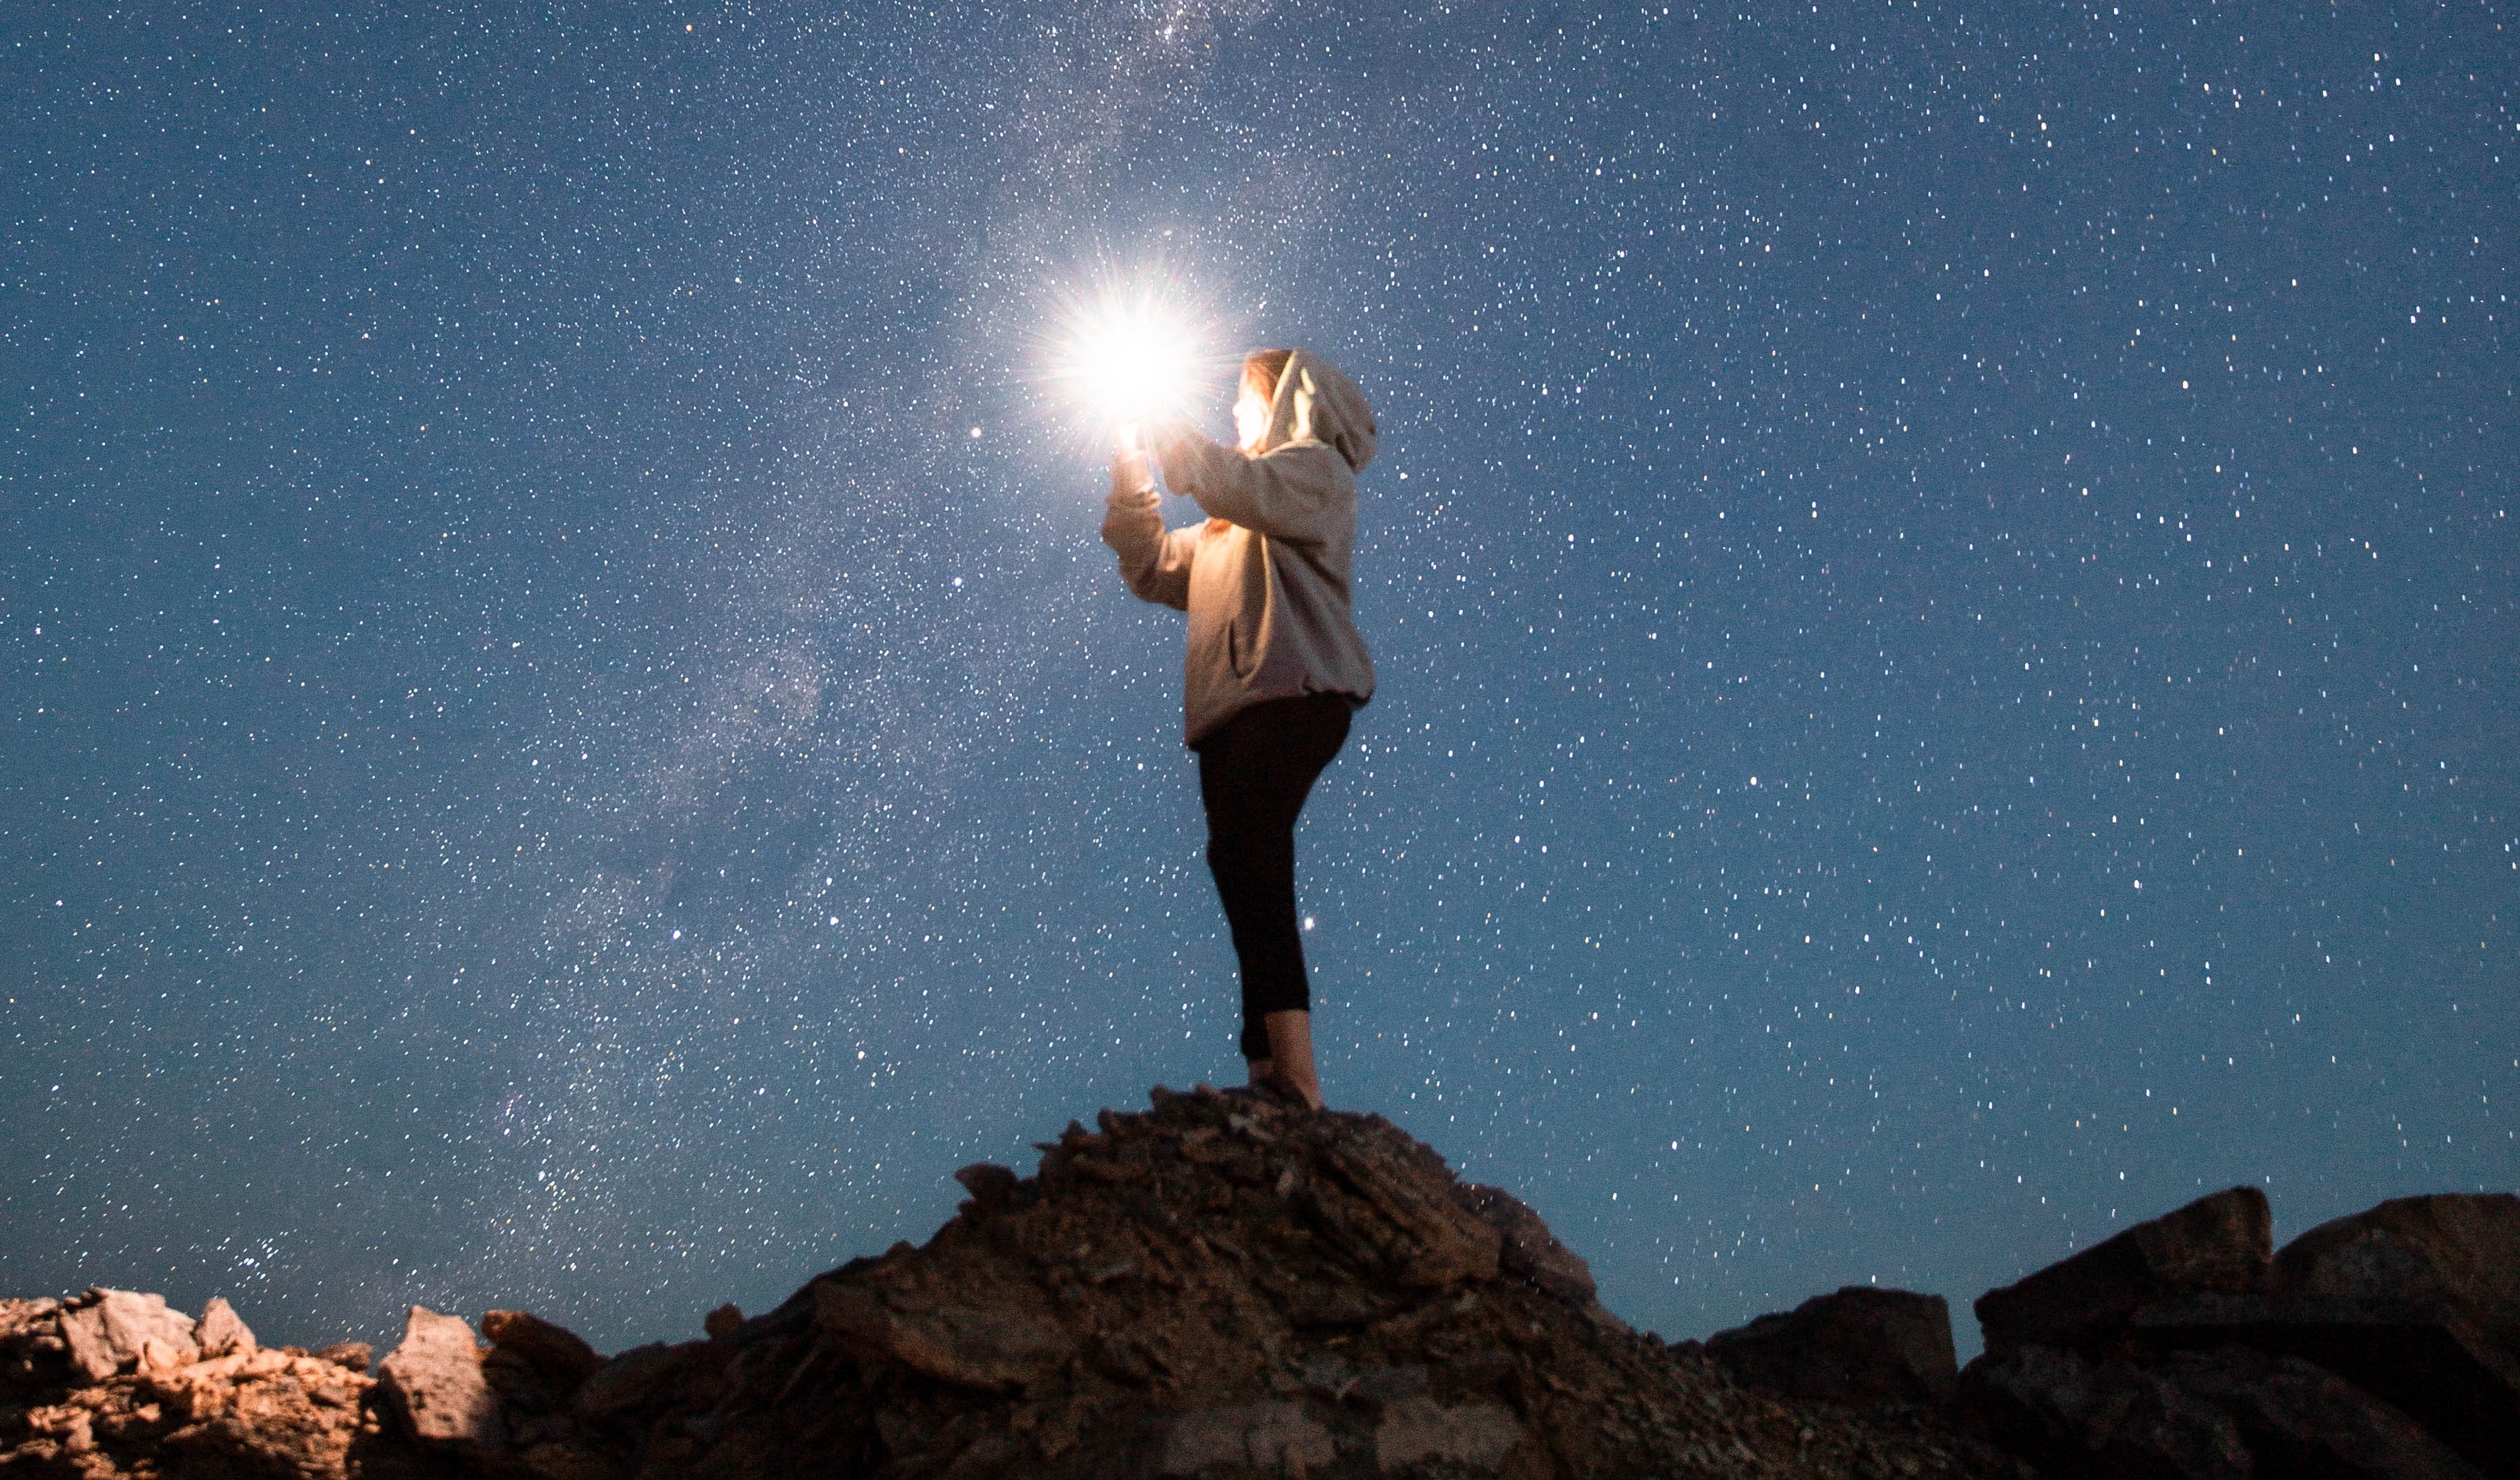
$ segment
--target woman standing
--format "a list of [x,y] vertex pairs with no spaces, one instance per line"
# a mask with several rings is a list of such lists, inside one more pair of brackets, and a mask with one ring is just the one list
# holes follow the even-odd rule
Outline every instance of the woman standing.
[[1294,823],[1314,782],[1345,741],[1352,711],[1369,701],[1375,684],[1372,661],[1352,617],[1350,569],[1356,525],[1356,478],[1376,452],[1375,419],[1362,392],[1338,370],[1305,350],[1261,350],[1245,358],[1235,414],[1240,447],[1227,449],[1183,423],[1149,427],[1148,440],[1171,489],[1194,500],[1209,516],[1203,523],[1165,530],[1148,458],[1128,427],[1114,456],[1102,538],[1116,553],[1121,576],[1136,597],[1187,611],[1186,741],[1199,757],[1200,789],[1209,826],[1208,862],[1231,926],[1240,969],[1243,1014],[1240,1044],[1252,1083],[1319,1109],[1322,1102],[1311,1039],[1308,984],[1294,893]]

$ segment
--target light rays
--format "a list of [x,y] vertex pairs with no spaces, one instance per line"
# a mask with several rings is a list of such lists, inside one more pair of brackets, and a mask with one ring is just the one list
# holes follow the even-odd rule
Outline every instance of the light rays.
[[1061,294],[1043,345],[1045,377],[1063,418],[1083,441],[1100,442],[1126,426],[1190,417],[1220,389],[1234,362],[1222,349],[1222,330],[1217,318],[1181,278],[1159,265],[1130,270],[1103,270],[1084,289]]

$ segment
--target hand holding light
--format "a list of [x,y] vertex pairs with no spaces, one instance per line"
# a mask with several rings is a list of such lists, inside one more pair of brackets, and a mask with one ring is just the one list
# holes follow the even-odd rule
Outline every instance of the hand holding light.
[[1112,426],[1117,454],[1143,456],[1142,428],[1148,424],[1187,419],[1215,379],[1216,359],[1198,317],[1187,307],[1187,295],[1177,287],[1149,273],[1109,281],[1065,305],[1053,353],[1052,375],[1069,401],[1092,425]]

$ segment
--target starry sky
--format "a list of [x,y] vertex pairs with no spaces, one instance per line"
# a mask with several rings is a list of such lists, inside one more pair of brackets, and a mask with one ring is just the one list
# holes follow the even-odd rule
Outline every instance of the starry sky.
[[0,1291],[35,1295],[102,1283],[232,1298],[268,1340],[391,1339],[404,1306],[533,1308],[609,1348],[693,1335],[710,1306],[765,1307],[825,1267],[930,1233],[962,1196],[949,1175],[1166,1085],[1236,1081],[1234,978],[1180,726],[1180,618],[1127,597],[1100,541],[1100,440],[1042,378],[1058,310],[1100,273],[1158,273],[1225,344],[1313,346],[1375,399],[1383,453],[1363,476],[1356,606],[1382,683],[1303,821],[1302,891],[1326,1085],[1532,1202],[1594,1267],[1615,1311],[1676,1339],[1855,1282],[1951,1295],[1965,1353],[1974,1294],[2214,1188],[2262,1186],[2283,1236],[2388,1196],[2520,1182],[2520,555],[2512,334],[2520,57],[2507,5],[1338,6],[1240,0],[1004,5],[10,6],[0,22]]

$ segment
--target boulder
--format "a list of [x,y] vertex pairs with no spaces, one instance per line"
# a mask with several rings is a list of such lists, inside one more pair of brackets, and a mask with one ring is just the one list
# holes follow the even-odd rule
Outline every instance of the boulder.
[[2520,1355],[2520,1197],[2510,1193],[2473,1194],[2453,1193],[2392,1199],[2366,1211],[2321,1224],[2299,1236],[2273,1257],[2265,1279],[2270,1292],[2359,1298],[2411,1298],[2436,1300],[2458,1306],[2487,1336]]
[[2404,1412],[2472,1462],[2489,1470],[2511,1470],[2510,1457],[2520,1456],[2520,1363],[2488,1339],[2453,1306],[2435,1300],[2351,1299],[2334,1295],[2198,1295],[2138,1310],[2130,1324],[2142,1347],[2162,1351],[2242,1345],[2270,1355],[2298,1358],[2335,1373]]
[[193,1319],[170,1308],[159,1294],[95,1287],[63,1308],[58,1323],[73,1370],[92,1383],[138,1366],[147,1355],[152,1367],[172,1367],[200,1359],[201,1349],[195,1339]]
[[484,1315],[483,1332],[496,1353],[507,1355],[531,1371],[557,1396],[565,1398],[605,1364],[605,1359],[575,1333],[527,1313],[493,1310]]
[[213,1296],[205,1304],[202,1315],[195,1323],[193,1333],[203,1359],[213,1359],[235,1353],[248,1353],[258,1349],[254,1335],[224,1298]]
[[377,1381],[386,1400],[412,1436],[425,1442],[497,1446],[505,1443],[504,1426],[497,1400],[481,1371],[482,1351],[467,1322],[415,1305],[409,1308],[404,1338],[380,1367]]
[[2163,1217],[2134,1227],[2011,1285],[1988,1292],[1973,1303],[1989,1352],[2023,1344],[2072,1346],[2120,1326],[2136,1308],[2171,1297],[2203,1292],[2246,1292],[2256,1287],[2272,1258],[2271,1212],[2263,1191],[2239,1186],[2197,1200]]
[[1705,1340],[1704,1352],[1741,1382],[1810,1400],[1856,1406],[1933,1403],[1952,1398],[1958,1375],[1947,1303],[1939,1296],[1866,1286],[1849,1286],[1805,1302],[1791,1312],[1761,1316],[1747,1325],[1719,1332]]

